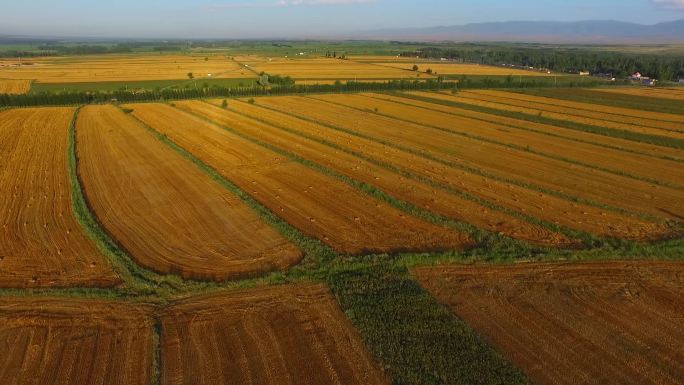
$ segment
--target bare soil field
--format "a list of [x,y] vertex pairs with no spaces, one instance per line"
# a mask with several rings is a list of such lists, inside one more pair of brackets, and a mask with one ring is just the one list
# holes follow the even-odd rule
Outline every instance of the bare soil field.
[[[680,162],[684,161],[684,153],[678,149],[604,135],[546,124],[512,118],[499,115],[494,115],[467,109],[412,99],[409,97],[416,96],[438,100],[451,101],[449,95],[435,92],[409,92],[411,93],[393,95],[376,93],[369,93],[368,96],[426,108],[464,116],[491,123],[495,123],[511,127],[517,127],[535,130],[535,131],[556,137],[560,137],[583,142],[642,154],[655,157],[666,157]],[[401,96],[406,94],[409,98]]]
[[552,264],[521,264],[513,266],[439,266],[414,269],[414,274],[422,285],[459,317],[465,320],[527,374],[535,384],[654,384],[676,384],[684,377],[684,329],[682,322],[684,303],[684,264],[680,262],[633,262],[556,263]]
[[242,78],[254,76],[251,72],[239,67],[236,63],[223,55],[158,55],[92,55],[68,57],[40,58],[29,64],[7,63],[8,65],[0,66],[0,78],[15,79],[31,79],[41,83],[62,83],[153,80],[187,80],[187,73],[192,72],[195,78]]
[[30,90],[31,82],[30,80],[20,80],[0,79],[0,94],[25,94]]
[[73,215],[68,170],[68,131],[74,108],[32,108],[0,111],[0,224],[0,287],[44,287],[91,286],[104,287],[118,284],[119,280],[106,259],[86,235]]
[[[581,106],[557,106],[550,104],[546,104],[534,101],[519,100],[516,93],[486,90],[460,91],[459,96],[478,100],[489,101],[511,106],[515,106],[537,110],[543,114],[547,112],[562,114],[574,118],[589,118],[598,121],[604,121],[619,124],[626,124],[638,127],[642,127],[653,128],[661,130],[679,132],[684,132],[684,123],[680,123],[672,121],[663,121],[648,118],[648,113],[644,113],[642,117],[618,115],[619,114],[609,114],[605,112],[598,112],[588,109],[581,109]],[[570,120],[566,118],[563,120]]]
[[425,74],[420,74],[398,68],[338,59],[318,58],[293,59],[277,58],[270,61],[264,60],[244,62],[257,72],[265,72],[272,75],[290,76],[294,79],[316,80],[327,79],[364,80],[397,79],[422,77],[432,78],[433,76]]
[[151,308],[106,301],[57,298],[20,298],[2,297],[0,302],[0,382],[4,385],[46,385],[50,384],[91,385],[149,385],[152,379],[153,346]]
[[[451,162],[461,164],[484,171],[502,178],[516,180],[564,193],[641,213],[678,220],[684,217],[684,207],[682,203],[680,190],[651,184],[641,181],[543,157],[523,151],[499,146],[473,139],[461,137],[417,124],[397,120],[369,112],[361,111],[309,98],[289,96],[283,97],[259,98],[256,103],[286,112],[297,111],[318,122],[335,126],[381,141],[424,152]],[[546,194],[540,193],[538,201],[544,201]],[[620,192],[619,196],[615,194],[617,188]],[[340,98],[349,97],[341,94]]]
[[343,182],[318,172],[210,123],[167,105],[150,103],[130,105],[135,116],[188,151],[214,169],[283,219],[306,234],[324,242],[340,253],[353,254],[418,250],[440,250],[460,248],[470,244],[467,236],[448,229],[419,220],[363,193]]
[[[351,155],[306,138],[288,132],[250,118],[227,109],[197,101],[175,102],[180,109],[204,116],[220,124],[224,125],[334,170],[349,177],[377,187],[395,197],[430,211],[458,220],[471,223],[486,230],[501,233],[533,243],[551,246],[559,246],[574,245],[571,240],[561,235],[513,217],[451,194],[446,191],[436,189],[431,186],[402,176]],[[278,119],[278,112],[263,111],[258,116],[271,115],[273,119]],[[232,106],[239,104],[249,108],[249,104],[238,101],[231,101]]]
[[654,135],[678,139],[684,139],[684,132],[668,130],[628,124],[583,116],[572,115],[565,113],[551,112],[532,107],[522,107],[509,104],[500,103],[488,97],[478,97],[473,93],[459,92],[458,95],[447,95],[451,100],[476,106],[491,108],[499,110],[522,113],[533,116],[539,116],[582,124],[584,124],[613,129],[630,131],[643,134]]
[[[229,109],[263,120],[275,126],[286,126],[307,136],[328,142],[345,149],[398,169],[456,190],[465,192],[490,202],[518,212],[530,215],[548,222],[595,234],[619,238],[639,240],[656,239],[668,233],[668,230],[649,222],[618,214],[524,188],[508,183],[504,183],[445,165],[436,161],[371,140],[278,112],[263,107],[265,101],[260,100],[255,104],[234,101],[229,105]],[[492,215],[488,210],[482,209],[479,213],[475,211],[466,211],[465,221],[484,228],[492,229],[480,221],[479,216],[487,218]],[[510,233],[500,229],[513,237],[522,239],[529,225],[519,228],[519,233]],[[432,202],[428,208],[438,207],[439,203]],[[547,235],[542,232],[537,235],[541,237]],[[218,99],[213,103],[220,104]]]
[[684,87],[676,88],[663,88],[659,87],[657,88],[613,88],[599,89],[603,92],[610,92],[614,93],[649,97],[684,101]]
[[175,273],[187,278],[223,280],[248,276],[288,267],[300,260],[301,252],[274,229],[260,219],[254,211],[190,162],[162,143],[136,121],[113,106],[89,106],[82,109],[77,120],[79,169],[86,198],[99,221],[118,243],[141,265],[162,273]]
[[349,95],[342,97],[334,95],[313,96],[321,100],[326,100],[364,110],[373,110],[377,108],[379,113],[415,123],[441,128],[448,131],[477,137],[523,148],[567,160],[598,167],[618,173],[626,173],[644,178],[649,178],[684,186],[684,165],[678,162],[615,151],[598,146],[539,134],[494,123],[485,122],[457,115],[430,110],[417,106],[409,106],[391,101],[380,100],[362,95]]
[[417,61],[405,63],[402,61],[395,63],[377,62],[377,63],[390,68],[395,68],[411,71],[414,65],[418,65],[418,71],[425,71],[430,68],[434,74],[441,75],[492,75],[505,76],[509,75],[520,76],[551,76],[544,72],[529,71],[507,67],[500,67],[484,65],[472,64],[433,62]]
[[334,384],[365,385],[388,384],[388,380],[364,346],[359,335],[353,328],[326,287],[309,283],[251,289],[187,299],[172,305],[161,314],[161,385],[270,384],[276,385],[301,384]]

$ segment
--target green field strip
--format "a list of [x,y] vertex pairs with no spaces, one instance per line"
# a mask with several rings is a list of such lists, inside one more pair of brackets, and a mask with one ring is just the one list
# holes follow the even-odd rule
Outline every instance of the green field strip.
[[345,314],[359,332],[372,353],[382,362],[396,384],[406,384],[503,385],[530,384],[525,376],[465,322],[457,317],[413,280],[406,269],[395,269],[372,265],[367,267],[349,268],[331,274],[326,280]]
[[429,124],[402,118],[395,115],[387,114],[377,111],[349,106],[344,104],[322,99],[310,98],[317,101],[321,101],[361,112],[370,113],[403,122],[421,126],[460,136],[509,148],[519,151],[526,152],[548,158],[596,170],[658,185],[666,186],[677,189],[684,189],[684,186],[674,184],[670,182],[663,181],[629,173],[621,170],[609,169],[589,163],[585,163],[577,160],[540,151],[531,148],[507,143],[477,135],[473,135],[463,131],[459,131],[455,129],[449,129]]

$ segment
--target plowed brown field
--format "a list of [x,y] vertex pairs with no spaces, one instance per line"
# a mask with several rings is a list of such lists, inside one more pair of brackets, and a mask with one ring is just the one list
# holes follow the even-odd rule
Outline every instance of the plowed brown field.
[[[339,127],[408,148],[428,152],[451,162],[463,164],[508,179],[513,179],[560,192],[622,208],[665,218],[680,219],[684,217],[684,207],[681,190],[655,185],[641,181],[547,158],[519,150],[507,148],[473,139],[461,137],[417,124],[405,122],[368,112],[360,111],[310,98],[289,96],[261,98],[256,103],[288,112],[295,111],[314,120]],[[618,189],[621,194],[614,194]]]
[[460,91],[459,96],[480,100],[496,102],[502,104],[527,108],[531,108],[542,112],[542,114],[549,112],[563,114],[571,117],[575,117],[596,119],[600,121],[629,124],[639,127],[647,127],[670,131],[684,132],[684,123],[680,123],[668,121],[661,121],[648,118],[648,113],[644,113],[642,117],[631,116],[627,116],[616,114],[609,114],[588,109],[581,109],[581,106],[568,107],[523,100],[521,100],[517,97],[517,93],[487,90]]
[[132,118],[112,106],[87,106],[80,112],[77,122],[79,169],[85,194],[93,211],[106,230],[141,264],[153,270],[165,273],[177,273],[186,278],[223,279],[240,277],[288,267],[300,260],[300,251],[264,222],[245,204],[211,179],[190,162],[156,139]]
[[271,384],[275,385],[334,384],[365,385],[388,384],[388,380],[367,351],[327,288],[317,284],[298,284],[245,290],[222,295],[212,295],[185,300],[170,307],[161,315],[162,332],[161,357],[161,385]]
[[[490,231],[499,232],[537,244],[553,246],[572,244],[570,240],[560,235],[503,213],[494,211],[471,201],[460,198],[443,190],[436,189],[429,185],[409,179],[351,155],[308,139],[295,135],[228,110],[197,101],[174,103],[180,108],[207,118],[307,159],[335,170],[354,179],[376,186],[389,194],[423,208],[455,219],[470,223]],[[275,112],[264,112],[258,116],[275,115]],[[245,103],[233,100],[232,105]]]
[[1,298],[0,303],[0,382],[4,385],[42,385],[55,384],[84,385],[149,385],[152,379],[152,369],[153,349],[151,309],[146,307],[103,301],[56,298]]
[[0,94],[25,94],[30,90],[31,82],[30,80],[18,80],[0,79]]
[[[660,226],[647,222],[547,195],[543,195],[535,191],[507,183],[503,183],[450,167],[432,160],[376,142],[291,116],[261,107],[265,101],[260,101],[255,105],[237,101],[231,102],[229,109],[258,118],[277,126],[286,126],[305,135],[329,142],[346,149],[446,186],[469,193],[501,206],[554,223],[600,235],[638,240],[655,239],[667,234],[667,230]],[[479,215],[490,216],[489,211],[465,212],[466,221],[482,227],[478,220]],[[433,202],[429,208],[438,206]],[[222,102],[218,100],[213,102],[218,104]],[[464,210],[470,206],[461,206]],[[523,233],[516,236],[522,238]],[[539,233],[540,238],[545,233]],[[529,228],[525,226],[519,230]]]
[[415,269],[414,273],[425,288],[488,339],[517,365],[537,384],[601,384],[677,384],[684,377],[684,329],[682,322],[684,303],[684,262],[597,262],[568,264],[522,264],[514,266],[441,266]]
[[615,151],[598,146],[539,134],[527,131],[455,115],[397,103],[393,101],[385,101],[361,95],[346,95],[342,97],[335,95],[321,95],[314,98],[329,101],[364,110],[378,108],[379,113],[419,124],[424,124],[444,129],[454,133],[470,135],[539,152],[551,156],[598,167],[618,173],[627,173],[638,177],[655,179],[684,187],[684,164],[678,162]]
[[73,108],[34,108],[0,111],[0,224],[0,287],[32,287],[85,285],[102,287],[115,285],[120,281],[109,264],[82,230],[73,214],[67,165],[68,131],[73,112]]
[[[530,129],[551,135],[561,136],[565,138],[583,141],[599,145],[613,147],[620,150],[634,151],[648,156],[663,157],[684,161],[684,152],[675,148],[666,147],[614,137],[550,125],[479,112],[472,110],[412,99],[395,95],[368,93],[371,97],[383,99],[451,113],[499,124],[508,125]],[[449,95],[432,92],[410,92],[411,95],[449,101]]]
[[279,216],[306,234],[319,239],[328,244],[338,252],[350,254],[420,250],[439,250],[461,248],[471,243],[465,235],[419,220],[369,196],[342,182],[287,159],[283,156],[173,107],[160,104],[139,104],[130,106],[137,117],[193,154],[227,178]]

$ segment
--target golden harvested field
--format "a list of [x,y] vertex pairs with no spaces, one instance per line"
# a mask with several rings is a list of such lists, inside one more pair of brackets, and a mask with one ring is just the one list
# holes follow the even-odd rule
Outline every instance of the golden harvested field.
[[476,106],[491,108],[499,110],[523,113],[532,116],[538,116],[577,123],[619,130],[624,130],[644,134],[661,136],[678,139],[684,139],[684,132],[668,130],[622,123],[608,120],[593,118],[576,114],[571,114],[546,111],[542,109],[531,107],[522,107],[510,104],[504,104],[496,101],[489,97],[479,97],[474,94],[470,94],[466,92],[459,92],[459,95],[444,94],[451,100]]
[[[198,101],[176,102],[179,108],[208,118],[217,123],[228,126],[240,132],[288,151],[309,160],[325,166],[349,177],[374,186],[397,198],[417,206],[460,221],[468,221],[481,228],[498,233],[503,233],[512,237],[522,239],[532,243],[552,246],[572,244],[570,240],[563,236],[505,214],[491,210],[483,206],[418,181],[405,178],[401,175],[320,143],[255,120],[233,111],[249,109],[252,105],[238,101],[233,101],[229,110]],[[281,119],[276,112],[262,110],[252,116],[273,121]],[[293,125],[287,128],[293,128],[299,125]]]
[[30,79],[42,83],[66,83],[89,82],[126,81],[157,80],[180,80],[187,79],[187,73],[192,72],[196,78],[237,78],[254,77],[255,75],[249,71],[239,67],[237,63],[223,55],[160,55],[97,55],[45,58],[34,60],[30,66],[25,64],[18,66],[14,63],[5,61],[4,66],[0,66],[0,78],[15,79]]
[[151,308],[144,306],[105,301],[58,298],[19,298],[3,297],[0,301],[0,382],[6,385],[33,385],[62,384],[85,385],[96,384],[119,385],[149,385],[152,379],[153,346]]
[[[671,121],[661,121],[640,117],[613,115],[608,114],[591,110],[581,110],[576,107],[561,107],[548,104],[542,104],[537,101],[533,102],[529,101],[519,101],[516,93],[498,91],[480,90],[473,91],[466,91],[459,93],[460,97],[477,100],[488,101],[507,106],[520,107],[540,112],[543,114],[552,113],[551,118],[560,117],[564,120],[573,121],[572,118],[589,118],[589,124],[601,126],[602,124],[611,125],[616,125],[609,128],[626,127],[645,128],[684,133],[684,123],[679,123]],[[661,136],[668,134],[660,132]],[[661,131],[652,131],[657,134]]]
[[417,219],[363,193],[343,182],[313,170],[303,165],[187,113],[167,105],[149,103],[130,105],[134,115],[200,159],[286,221],[307,235],[314,237],[331,246],[335,251],[345,254],[355,254],[417,250],[439,250],[461,248],[471,244],[467,236]]
[[275,385],[326,384],[373,385],[390,384],[378,365],[373,359],[326,287],[319,284],[300,284],[252,289],[187,299],[172,305],[161,314],[162,341],[161,348],[161,385],[271,384]]
[[[274,75],[289,76],[297,80],[312,80],[339,79],[364,81],[368,80],[391,79],[417,78],[419,74],[413,72],[391,67],[338,59],[315,57],[317,58],[295,59],[276,58],[271,61],[258,60],[242,62],[258,72],[264,72]],[[433,76],[421,73],[419,77],[428,78]]]
[[288,267],[299,261],[300,251],[263,221],[244,203],[201,171],[193,164],[153,137],[145,128],[113,106],[87,106],[79,113],[77,125],[79,169],[85,194],[94,213],[107,231],[142,265],[159,272],[180,274],[183,278],[215,279],[219,280],[242,277]]
[[607,384],[677,384],[684,378],[684,329],[682,325],[682,310],[684,306],[684,264],[680,262],[645,262],[614,262],[543,264],[521,264],[514,266],[438,266],[414,269],[414,275],[426,289],[484,336],[538,385]]
[[[478,169],[499,177],[519,181],[628,210],[676,220],[681,219],[684,213],[681,189],[655,185],[639,180],[549,158],[527,152],[456,135],[432,128],[379,115],[371,111],[362,111],[307,97],[282,97],[260,98],[256,103],[286,112],[297,111],[297,115],[303,115],[320,123],[332,125],[378,141],[383,141],[402,148],[415,149],[447,161]],[[354,96],[340,95],[337,104]],[[539,194],[540,199],[546,199],[546,194]],[[614,194],[617,188],[622,192],[618,195]]]
[[30,90],[31,82],[30,80],[20,80],[0,79],[0,94],[26,94]]
[[[425,108],[432,110],[436,110],[471,118],[491,123],[496,123],[510,127],[532,130],[555,137],[559,137],[629,152],[634,152],[653,157],[666,157],[680,162],[684,160],[684,153],[678,149],[667,147],[615,137],[608,136],[546,124],[489,114],[472,110],[412,99],[400,96],[385,94],[366,94],[372,97],[393,101]],[[450,101],[449,95],[432,92],[411,92],[406,94],[439,100]]]
[[32,108],[0,111],[0,224],[0,287],[94,286],[102,287],[115,285],[120,281],[109,264],[84,232],[73,214],[67,163],[68,129],[74,110],[70,108]]
[[[606,113],[608,116],[619,115],[627,117],[632,117],[640,119],[659,121],[680,123],[684,123],[684,115],[673,114],[649,111],[643,111],[635,109],[616,107],[587,103],[537,96],[520,93],[515,93],[514,97],[519,100],[566,107],[580,111],[592,111]],[[434,92],[430,95],[436,95],[442,97],[446,100],[454,96],[445,92]],[[604,91],[602,88],[600,92]]]
[[[564,225],[570,228],[613,237],[639,240],[659,238],[669,231],[651,223],[548,195],[507,183],[500,182],[442,164],[418,155],[371,140],[340,131],[336,131],[324,126],[289,115],[264,108],[267,100],[259,99],[256,105],[234,102],[228,108],[266,121],[277,126],[285,125],[304,135],[325,141],[404,171],[456,190],[465,192],[490,202],[521,213],[532,215],[551,223]],[[482,228],[491,228],[490,226],[482,227],[480,216],[488,217],[492,214],[487,210],[481,209],[465,212],[465,221]],[[504,232],[518,238],[523,238],[529,225],[519,228],[518,233]],[[433,210],[440,204],[432,202],[428,208]],[[545,233],[539,233],[540,239],[546,239]],[[283,111],[292,111],[297,107],[292,107]]]
[[676,88],[663,88],[659,87],[655,88],[645,88],[615,88],[597,89],[597,91],[639,96],[658,98],[684,101],[684,87]]
[[654,178],[682,187],[684,179],[684,166],[679,162],[609,150],[604,147],[543,135],[502,125],[464,117],[457,112],[451,114],[408,105],[395,99],[391,101],[381,100],[363,95],[351,95],[343,98],[326,95],[314,97],[317,99],[330,101],[363,110],[378,108],[378,113],[412,122],[437,127],[450,132],[477,137],[542,153],[568,160],[596,166],[619,173],[626,173],[644,178]]
[[502,67],[473,64],[450,63],[438,62],[427,62],[419,60],[405,63],[403,61],[395,63],[377,62],[380,65],[390,68],[395,68],[407,71],[411,71],[414,65],[418,65],[420,73],[428,69],[432,70],[434,74],[441,75],[481,75],[504,76],[510,75],[519,76],[551,76],[544,72],[530,71],[500,66]]

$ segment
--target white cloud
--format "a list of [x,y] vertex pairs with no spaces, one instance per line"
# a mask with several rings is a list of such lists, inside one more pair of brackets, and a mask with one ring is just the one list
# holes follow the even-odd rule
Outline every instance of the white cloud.
[[653,4],[659,7],[671,9],[684,9],[684,0],[650,0],[652,4]]

